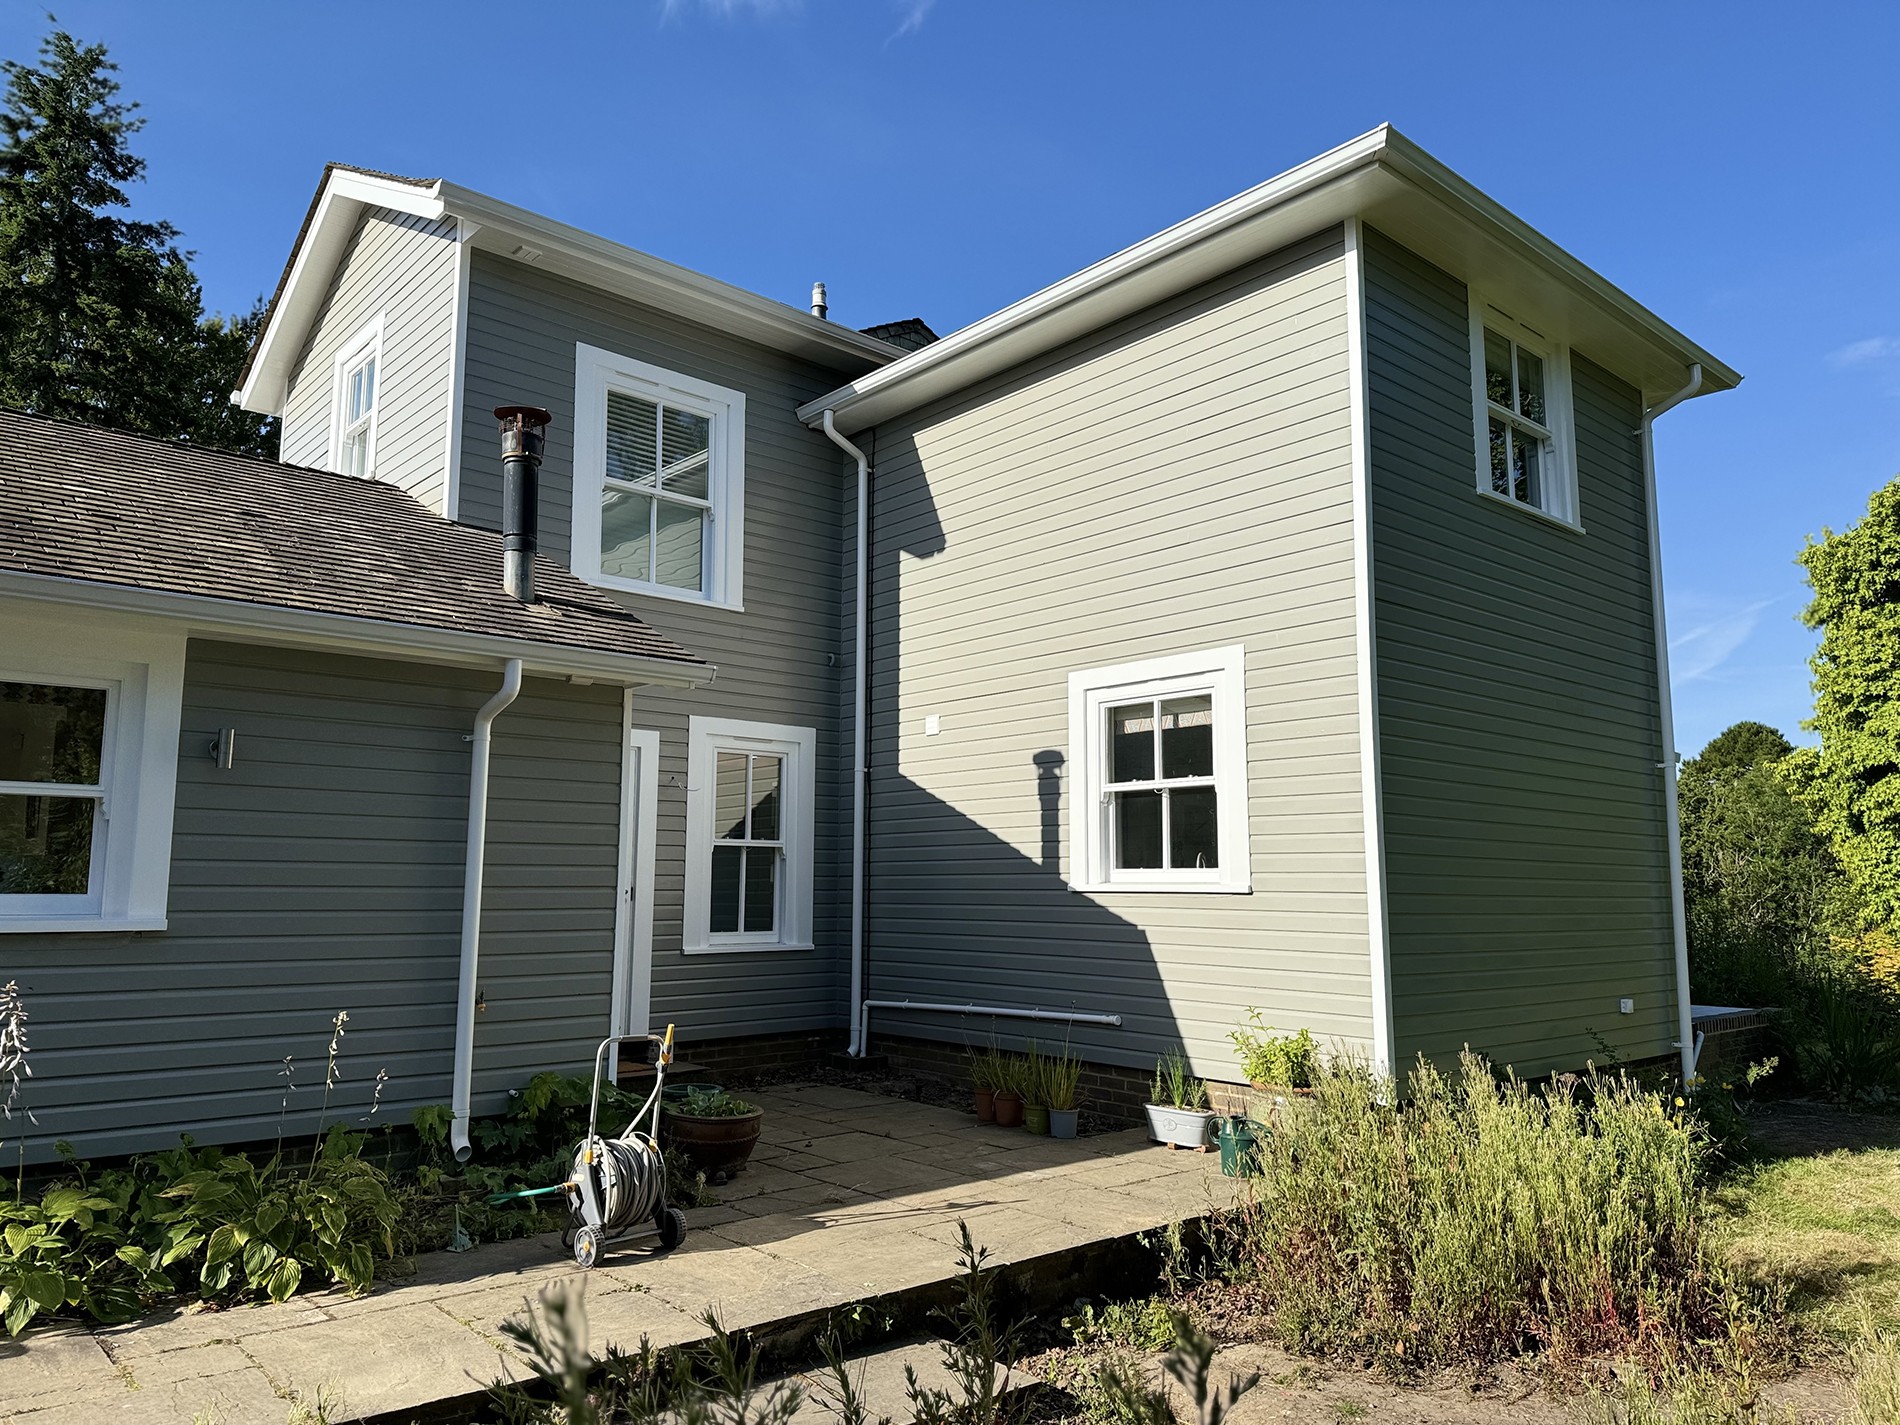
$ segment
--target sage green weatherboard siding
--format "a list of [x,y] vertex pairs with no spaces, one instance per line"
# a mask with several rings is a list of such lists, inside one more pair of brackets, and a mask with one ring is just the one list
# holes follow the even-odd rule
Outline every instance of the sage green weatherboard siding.
[[[1140,1067],[1183,1039],[1202,1074],[1238,1077],[1227,1032],[1251,1003],[1272,1023],[1309,1025],[1321,1038],[1362,1050],[1370,1043],[1369,970],[1355,672],[1349,363],[1342,233],[1334,228],[862,437],[874,454],[869,991],[874,997],[1120,1012],[1122,1028],[998,1023],[1001,1035],[1070,1043],[1091,1059]],[[1067,889],[1077,793],[1068,757],[1068,675],[1075,670],[1244,644],[1253,894],[1074,893]],[[873,1020],[890,1032],[983,1042],[990,1023],[904,1013]]]
[[[10,935],[0,942],[0,980],[18,979],[29,1010],[34,1075],[25,1088],[32,1159],[49,1159],[59,1139],[92,1156],[171,1146],[184,1131],[207,1143],[269,1140],[278,1133],[284,1055],[295,1058],[286,1133],[309,1134],[318,1124],[332,1016],[350,1013],[328,1121],[362,1122],[379,1068],[390,1072],[374,1122],[406,1123],[414,1107],[449,1099],[472,716],[498,681],[488,673],[193,640],[189,645],[167,931],[139,935]],[[620,779],[618,690],[531,679],[495,728],[481,984],[488,1008],[477,1021],[475,1111],[499,1112],[507,1092],[541,1069],[584,1070],[608,1023]],[[236,765],[220,772],[205,748],[226,727],[238,730]]]
[[[1528,1073],[1602,1057],[1598,1034],[1626,1058],[1666,1053],[1673,1040],[1674,997],[1644,485],[1638,438],[1640,393],[1575,352],[1572,359],[1582,536],[1476,494],[1468,309],[1464,284],[1368,229],[1365,274],[1377,668],[1392,978],[1398,1062],[1452,1056],[1465,1042]],[[1635,999],[1635,1015],[1617,1013],[1623,996]]]
[[[837,448],[795,420],[796,405],[836,386],[841,373],[581,286],[557,275],[477,252],[471,268],[460,519],[493,527],[499,520],[500,474],[491,410],[498,404],[529,402],[553,412],[541,478],[541,557],[567,560],[572,492],[576,343],[584,343],[746,393],[746,557],[743,612],[633,595],[622,598],[639,615],[717,667],[716,682],[692,694],[636,689],[634,723],[660,732],[652,1007],[654,1023],[677,1022],[689,1036],[722,1037],[840,1026],[844,1021],[843,957],[850,813],[840,747],[841,619],[841,523],[846,517]],[[816,728],[817,734],[814,949],[684,955],[680,950],[685,846],[688,719],[695,714]]]
[[453,220],[429,221],[383,208],[364,212],[290,379],[283,414],[280,458],[288,463],[325,468],[329,462],[336,357],[379,312],[384,321],[382,356],[379,364],[374,474],[408,491],[427,508],[441,511],[447,454],[447,417],[451,402],[456,251]]

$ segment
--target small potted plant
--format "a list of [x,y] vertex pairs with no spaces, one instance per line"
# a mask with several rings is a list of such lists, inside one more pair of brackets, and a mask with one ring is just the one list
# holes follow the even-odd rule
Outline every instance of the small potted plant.
[[1177,1050],[1170,1050],[1157,1061],[1152,1100],[1145,1108],[1152,1139],[1171,1148],[1184,1147],[1207,1152],[1209,1129],[1215,1117],[1209,1106],[1205,1084],[1195,1076],[1185,1055]]
[[1284,1106],[1289,1099],[1311,1096],[1313,1077],[1319,1065],[1318,1044],[1305,1027],[1293,1034],[1276,1034],[1271,1026],[1265,1025],[1257,1008],[1248,1007],[1248,1026],[1231,1032],[1229,1037],[1234,1045],[1244,1073],[1255,1089],[1268,1096],[1276,1106]]
[[681,1100],[662,1102],[662,1138],[665,1145],[676,1150],[698,1171],[716,1185],[743,1168],[761,1135],[763,1110],[715,1086],[693,1086]]
[[1077,1097],[1082,1062],[1068,1053],[1066,1046],[1062,1054],[1048,1058],[1045,1067],[1045,1081],[1050,1135],[1059,1139],[1074,1139],[1077,1135],[1078,1116]]
[[1031,1039],[1023,1063],[1021,1091],[1024,1099],[1023,1124],[1029,1133],[1045,1136],[1049,1133],[1048,1098],[1046,1077],[1047,1061],[1035,1041]]
[[995,1122],[995,1097],[1001,1075],[1002,1055],[992,1046],[971,1054],[971,1074],[975,1115],[979,1123]]
[[998,1055],[997,1084],[993,1097],[996,1124],[1000,1127],[1020,1127],[1024,1120],[1024,1094],[1025,1062],[1019,1055]]

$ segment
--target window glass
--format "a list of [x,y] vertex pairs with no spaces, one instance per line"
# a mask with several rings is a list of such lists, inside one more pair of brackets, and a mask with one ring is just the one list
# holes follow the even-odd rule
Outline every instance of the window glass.
[[1518,409],[1521,414],[1541,425],[1547,425],[1544,388],[1544,363],[1538,355],[1520,347],[1518,351]]
[[1199,695],[1160,703],[1159,713],[1163,779],[1213,776],[1213,701],[1211,695]]
[[0,682],[0,781],[50,783],[91,786],[99,784],[107,700],[105,689]]
[[0,895],[87,895],[91,885],[103,760],[108,694],[105,689],[17,682],[0,682],[0,781],[40,785],[42,793],[16,791],[0,796]]
[[1149,781],[1154,778],[1155,764],[1153,704],[1145,702],[1113,708],[1108,714],[1111,732],[1109,781],[1114,784]]
[[90,888],[97,800],[87,797],[30,796],[0,794],[0,895],[86,895]]
[[697,591],[702,588],[703,562],[704,510],[662,499],[655,502],[656,526],[653,542],[655,560],[652,581],[669,587]]
[[602,504],[602,571],[612,576],[645,582],[649,580],[652,566],[652,546],[653,499],[610,489],[604,494]]
[[779,798],[782,759],[775,756],[753,756],[751,760],[751,784],[749,794],[752,836],[755,840],[772,841],[778,840],[780,819]]
[[747,836],[746,810],[747,806],[747,758],[743,753],[721,752],[717,754],[715,817],[714,835],[719,839],[742,840]]
[[711,906],[709,928],[714,933],[735,933],[740,927],[740,899],[745,851],[741,847],[720,845],[713,848],[711,860]]
[[1176,868],[1203,870],[1218,867],[1218,836],[1217,793],[1213,787],[1173,789],[1169,795],[1169,864]]
[[744,930],[752,934],[775,931],[777,924],[777,901],[776,890],[779,855],[777,850],[753,846],[745,850],[744,897]]
[[1507,408],[1514,408],[1512,376],[1511,345],[1507,339],[1487,328],[1484,333],[1486,395],[1489,400]]
[[634,483],[651,483],[657,471],[657,426],[660,409],[653,403],[620,391],[608,391],[607,398],[606,474],[608,478]]
[[1160,791],[1134,791],[1115,794],[1115,864],[1118,869],[1157,870],[1164,866],[1162,827],[1164,793]]
[[662,434],[663,447],[662,478],[667,489],[698,499],[708,498],[708,459],[711,431],[711,419],[701,414],[668,408],[663,413]]
[[1509,429],[1505,423],[1494,417],[1489,420],[1489,455],[1491,486],[1494,493],[1507,496],[1511,493],[1509,438]]

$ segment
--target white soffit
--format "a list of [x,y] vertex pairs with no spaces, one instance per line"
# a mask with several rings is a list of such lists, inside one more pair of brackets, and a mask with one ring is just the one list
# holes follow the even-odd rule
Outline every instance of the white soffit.
[[1498,305],[1516,304],[1519,317],[1643,388],[1646,401],[1680,390],[1692,362],[1704,365],[1704,393],[1734,387],[1742,377],[1391,129],[1384,125],[800,407],[799,418],[815,425],[830,408],[841,431],[851,434],[969,386],[1354,215],[1474,286]]

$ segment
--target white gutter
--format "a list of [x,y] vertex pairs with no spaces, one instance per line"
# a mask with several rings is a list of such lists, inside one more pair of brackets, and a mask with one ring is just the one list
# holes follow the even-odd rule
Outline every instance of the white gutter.
[[852,866],[849,1006],[852,1010],[852,1035],[846,1052],[853,1057],[862,1057],[867,1049],[863,1027],[869,1016],[858,1011],[864,991],[865,848],[867,777],[867,652],[868,506],[869,492],[868,459],[860,449],[836,430],[831,409],[822,412],[822,429],[829,439],[855,461],[857,476],[856,499],[856,556],[854,633],[854,732],[852,808]]
[[467,1161],[472,1153],[468,1130],[480,936],[480,913],[484,863],[492,723],[520,694],[523,672],[521,658],[508,659],[500,689],[479,709],[473,725],[470,771],[459,984],[454,1050],[450,1142],[457,1162]]
[[184,620],[194,635],[289,646],[343,649],[419,662],[432,661],[461,666],[492,667],[497,659],[519,658],[535,673],[587,678],[616,685],[649,685],[687,689],[710,685],[717,672],[711,665],[607,651],[503,635],[478,634],[371,618],[140,587],[0,570],[0,594],[59,604]]
[[1682,389],[1645,411],[1639,428],[1647,505],[1653,617],[1663,760],[1659,765],[1663,786],[1677,994],[1678,1044],[1683,1082],[1694,1078],[1700,1047],[1699,1038],[1694,1034],[1684,898],[1676,768],[1677,761],[1660,554],[1660,535],[1653,446],[1653,423],[1658,417],[1699,392],[1704,378],[1700,363],[1691,366],[1690,380]]
[[[987,1016],[1000,1018],[1104,1025],[1118,1027],[1124,1022],[1119,1014],[1075,1011],[1051,1011],[1038,1008],[1026,1009],[965,1004],[918,1002],[907,1000],[867,1000],[863,1001],[854,1023],[854,1044],[868,1044],[868,1029],[871,1009]],[[862,1055],[862,1049],[853,1051]]]

